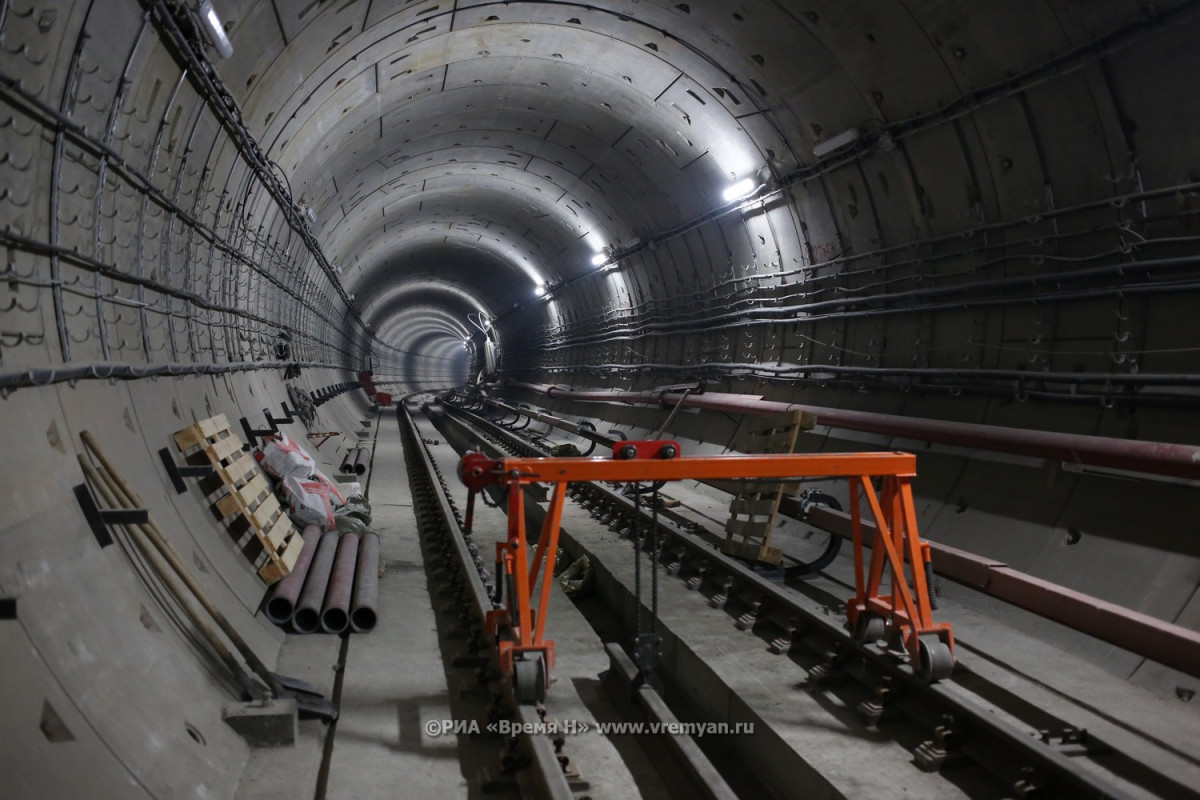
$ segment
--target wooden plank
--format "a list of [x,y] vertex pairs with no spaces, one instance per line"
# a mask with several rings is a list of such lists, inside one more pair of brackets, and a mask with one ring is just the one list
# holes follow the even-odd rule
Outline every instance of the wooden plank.
[[222,414],[203,420],[199,421],[196,426],[204,437],[212,437],[222,431],[230,430],[230,426],[226,416]]
[[781,563],[783,555],[780,549],[766,546],[756,541],[752,542],[724,542],[721,549],[725,554],[748,560],[757,561],[772,565],[777,565]]
[[226,467],[217,466],[217,473],[227,485],[235,485],[241,482],[249,475],[258,470],[258,463],[248,454],[243,452],[243,454]]
[[204,448],[209,454],[211,459],[215,462],[230,459],[233,455],[242,450],[243,443],[241,442],[240,438],[231,434],[227,437],[216,441],[210,444],[205,444]]
[[236,513],[244,508],[248,508],[255,504],[263,493],[270,490],[264,476],[260,473],[242,488],[233,490],[230,494],[222,498],[216,504],[224,517]]
[[259,472],[244,486],[238,490],[238,494],[245,501],[246,507],[258,502],[263,495],[270,492],[271,488],[264,474]]
[[739,520],[731,519],[726,524],[726,532],[731,537],[740,537],[744,539],[751,537],[763,537],[769,534],[770,528],[770,521],[757,521]]
[[204,437],[193,426],[174,433],[174,439],[180,451],[185,451],[205,440]]
[[273,523],[276,512],[280,512],[280,506],[274,494],[270,494],[262,503],[255,508],[246,510],[245,515],[258,532],[268,531]]
[[244,508],[244,504],[240,500],[236,493],[225,495],[216,502],[215,506],[220,513],[221,519],[240,512]]
[[303,547],[303,537],[299,535],[293,535],[288,542],[287,546],[283,553],[278,555],[270,554],[267,561],[258,571],[260,578],[269,585],[273,584],[284,577],[292,571]]
[[290,518],[285,514],[281,514],[269,530],[259,538],[264,539],[264,548],[271,552],[278,552],[295,529],[292,524]]
[[794,449],[799,434],[798,430],[792,429],[758,436],[750,441],[757,452],[768,453],[791,453]]
[[730,513],[734,515],[749,516],[771,516],[776,512],[779,504],[777,495],[767,498],[746,497],[740,496],[732,500],[730,506]]
[[198,422],[174,434],[175,440],[180,450],[186,450],[198,444],[224,430],[228,430],[229,426],[226,416],[222,414]]

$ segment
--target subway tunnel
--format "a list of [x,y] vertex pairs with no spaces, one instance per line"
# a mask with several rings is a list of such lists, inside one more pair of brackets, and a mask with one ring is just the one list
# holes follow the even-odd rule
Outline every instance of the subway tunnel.
[[[732,689],[721,713],[759,726],[741,742],[699,743],[734,796],[1194,796],[1200,783],[1200,316],[1200,103],[1200,4],[1192,0],[1024,0],[1006,3],[911,0],[591,0],[0,0],[0,310],[0,449],[7,454],[0,533],[0,798],[542,796],[500,737],[421,733],[430,720],[496,719],[486,682],[466,688],[444,606],[466,602],[432,551],[414,464],[440,464],[453,518],[468,497],[452,462],[489,439],[465,422],[469,412],[550,452],[592,452],[597,439],[673,440],[688,457],[732,454],[764,415],[802,412],[795,453],[915,453],[913,526],[934,547],[928,588],[957,636],[955,676],[1054,762],[1095,761],[1079,784],[1055,784],[1037,752],[997,766],[974,765],[985,735],[942,716],[892,741],[855,717],[858,702],[900,693],[901,676],[825,697],[801,641],[812,626],[784,613],[785,648],[752,621],[735,644],[690,644],[733,587],[779,617],[783,605],[748,590],[760,577],[713,580],[706,561],[686,588],[652,547],[650,572],[663,572],[665,695],[682,719],[715,722],[700,675],[753,674],[757,691]],[[349,448],[375,453],[366,478],[381,543],[379,628],[367,634],[300,636],[264,618],[263,556],[213,511],[201,478],[174,488],[169,467],[186,465],[174,434],[221,415],[249,446],[282,429],[333,473]],[[137,545],[142,523],[95,518],[105,499],[88,478],[98,453],[130,486],[193,580],[266,667],[314,682],[341,709],[337,721],[302,719],[289,747],[252,747],[222,715],[246,700],[179,598]],[[691,796],[645,766],[659,760],[616,737],[568,737],[574,796]],[[600,720],[601,640],[627,642],[642,615],[624,616],[559,599],[593,639],[562,633],[545,707],[567,691]],[[854,548],[847,544],[820,570],[778,583],[844,624]],[[779,524],[791,564],[849,516],[812,517],[803,483],[786,489]],[[683,508],[721,528],[732,490],[693,481],[662,486]],[[569,560],[590,551],[600,598],[638,612],[595,545],[575,533]],[[507,524],[481,501],[476,535]],[[846,484],[819,483],[830,503],[849,509]],[[943,748],[932,770],[913,766],[913,750]],[[942,768],[961,748],[972,767]],[[606,778],[625,757],[632,778]]]

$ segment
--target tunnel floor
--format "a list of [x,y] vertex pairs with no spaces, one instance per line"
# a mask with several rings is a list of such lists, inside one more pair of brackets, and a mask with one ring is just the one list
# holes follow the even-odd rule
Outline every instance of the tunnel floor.
[[[365,479],[381,543],[380,625],[369,635],[288,635],[279,656],[279,672],[312,682],[341,705],[337,723],[302,722],[296,747],[254,750],[235,797],[241,800],[276,798],[518,797],[530,788],[500,769],[507,741],[485,728],[495,716],[494,698],[478,677],[479,664],[469,657],[460,601],[447,585],[446,565],[420,530],[399,431],[390,412],[376,420],[373,462]],[[713,758],[743,791],[750,785],[754,796],[786,796],[766,787],[797,779],[788,759],[798,754],[819,775],[829,796],[881,796],[895,790],[922,797],[999,797],[1007,794],[970,773],[923,773],[912,764],[910,750],[864,731],[845,693],[804,688],[807,662],[770,655],[759,638],[735,631],[722,612],[710,609],[701,594],[668,582],[663,588],[662,622],[697,659],[687,673],[724,707],[741,706],[781,743],[773,776],[739,763],[739,756],[713,749]],[[1200,779],[1200,720],[1093,666],[951,600],[938,612],[958,629],[965,680],[999,715],[1012,708],[1035,708],[1079,723],[1096,747],[1111,745],[1121,754],[1116,773],[1160,772],[1183,786]],[[620,635],[595,623],[596,610],[572,603],[556,585],[553,592],[551,634],[558,641],[559,657],[547,702],[558,717],[594,722],[622,718],[599,685],[608,666],[602,643]],[[565,747],[582,787],[580,797],[676,797],[644,749],[620,736],[577,736]],[[628,543],[571,503],[563,520],[573,557],[583,551],[603,565],[611,588],[632,579]],[[428,418],[416,417],[425,444],[461,505],[466,493],[453,477],[459,454]],[[806,582],[805,591],[817,601],[845,593],[849,564],[843,557],[820,577]],[[691,514],[721,516],[719,504],[701,485],[675,484],[670,492]],[[479,506],[476,519],[481,545],[503,536],[506,524],[502,510]],[[1153,797],[1157,793],[1134,791],[1130,797]],[[737,784],[737,767],[747,772]]]

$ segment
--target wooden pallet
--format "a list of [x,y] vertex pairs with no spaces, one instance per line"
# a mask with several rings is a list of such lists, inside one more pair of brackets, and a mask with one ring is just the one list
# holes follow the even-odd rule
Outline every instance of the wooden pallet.
[[227,418],[222,414],[195,424],[174,434],[177,447],[186,453],[196,448],[207,456],[222,484],[221,495],[213,504],[222,521],[232,517],[244,519],[266,557],[258,571],[260,578],[269,585],[290,574],[303,547],[303,540],[274,495],[268,478],[251,455],[244,451],[241,439],[231,431]]
[[[796,483],[783,481],[755,481],[745,483],[730,503],[730,518],[726,524],[726,539],[721,548],[724,553],[740,558],[772,565],[780,565],[783,554],[781,550],[770,545],[771,536],[776,524],[783,493],[795,491]],[[810,415],[797,411],[765,417],[751,422],[749,434],[741,449],[747,452],[766,453],[794,453],[800,431],[813,428],[815,419]]]

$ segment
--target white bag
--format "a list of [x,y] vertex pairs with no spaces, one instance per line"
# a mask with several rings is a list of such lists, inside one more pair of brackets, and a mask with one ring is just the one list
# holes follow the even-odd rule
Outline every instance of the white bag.
[[316,525],[328,531],[336,529],[336,521],[330,499],[331,491],[329,486],[319,481],[290,476],[283,480],[287,495],[287,511],[291,519],[299,526]]
[[278,479],[285,479],[293,476],[306,478],[312,474],[316,468],[315,461],[302,447],[283,434],[277,436],[267,437],[259,460],[267,473]]
[[329,488],[329,495],[331,504],[335,511],[345,505],[345,496],[337,483],[333,481],[327,476],[319,470],[315,470],[311,476],[311,480],[319,482],[325,485]]

